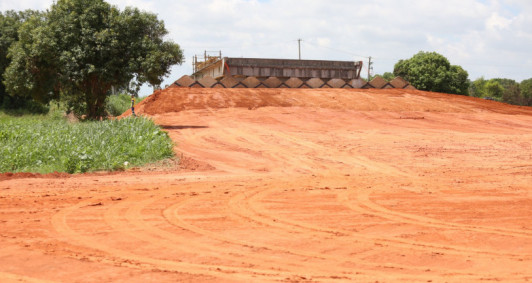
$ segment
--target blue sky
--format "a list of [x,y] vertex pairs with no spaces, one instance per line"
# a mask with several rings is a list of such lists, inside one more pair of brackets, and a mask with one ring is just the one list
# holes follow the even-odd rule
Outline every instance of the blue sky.
[[[191,59],[194,54],[202,54],[204,50],[221,50],[224,56],[240,57],[293,58],[298,56],[297,39],[302,38],[302,59],[345,60],[360,60],[367,62],[369,55],[373,58],[373,73],[380,74],[393,71],[394,64],[401,59],[407,59],[420,51],[435,51],[447,57],[452,64],[462,66],[469,74],[469,79],[502,77],[521,81],[532,77],[532,0],[447,0],[443,1],[409,0],[380,0],[370,1],[348,0],[266,0],[197,0],[193,1],[147,0],[107,0],[118,7],[133,6],[155,13],[164,21],[169,32],[168,38],[181,45],[185,52],[186,60],[183,65],[174,67],[164,84],[170,84],[184,74],[192,72]],[[52,0],[3,0],[0,4],[0,10],[38,9],[43,10],[51,6]],[[141,94],[146,95],[152,93],[148,87],[144,87]]]

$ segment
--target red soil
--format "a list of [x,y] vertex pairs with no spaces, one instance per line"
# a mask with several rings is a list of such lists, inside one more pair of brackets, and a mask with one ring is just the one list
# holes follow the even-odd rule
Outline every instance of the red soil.
[[180,167],[145,169],[108,174],[60,175],[0,175],[0,282],[106,282],[110,281],[153,282],[209,281],[214,282],[314,281],[399,282],[465,282],[486,281],[523,282],[532,281],[532,110],[469,97],[406,90],[280,89],[205,89],[172,88],[156,93],[139,104],[135,112],[150,116],[167,131],[176,143],[176,152],[185,158]]

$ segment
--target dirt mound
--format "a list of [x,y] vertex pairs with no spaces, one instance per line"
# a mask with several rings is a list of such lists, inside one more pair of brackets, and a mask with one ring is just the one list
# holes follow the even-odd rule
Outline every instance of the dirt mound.
[[[508,114],[532,114],[530,108],[514,106],[482,99],[464,96],[404,89],[277,89],[238,89],[210,88],[212,89],[171,87],[166,89],[157,91],[136,106],[136,112],[140,114],[153,115],[196,109],[245,108],[252,110],[261,107],[315,107],[335,109],[366,111],[388,111],[397,112],[408,111],[431,112],[476,112],[487,111]],[[132,112],[128,110],[121,116],[129,116]]]

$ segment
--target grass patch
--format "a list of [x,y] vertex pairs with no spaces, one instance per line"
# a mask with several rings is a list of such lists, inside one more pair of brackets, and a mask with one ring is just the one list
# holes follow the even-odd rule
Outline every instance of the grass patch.
[[114,120],[71,123],[53,116],[33,116],[13,117],[0,113],[0,172],[34,172],[39,173],[64,172],[73,173],[100,170],[122,170],[128,167],[141,165],[173,156],[172,143],[168,135],[150,120],[142,117]]

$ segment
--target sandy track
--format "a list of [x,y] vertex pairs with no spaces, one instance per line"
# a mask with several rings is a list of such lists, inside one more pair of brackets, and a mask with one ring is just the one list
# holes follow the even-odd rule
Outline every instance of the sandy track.
[[532,110],[464,97],[402,90],[366,91],[325,90],[197,90],[176,89],[156,94],[139,107],[139,112],[152,115],[176,142],[176,151],[186,157],[189,169],[142,170],[105,174],[0,177],[0,282],[98,282],[107,281],[152,282],[200,281],[227,282],[303,281],[412,282],[532,281],[532,247]]

